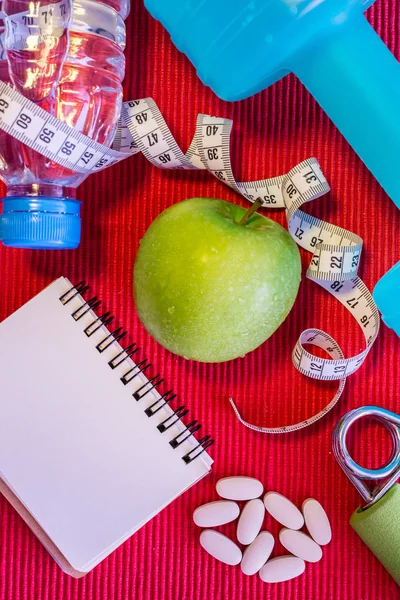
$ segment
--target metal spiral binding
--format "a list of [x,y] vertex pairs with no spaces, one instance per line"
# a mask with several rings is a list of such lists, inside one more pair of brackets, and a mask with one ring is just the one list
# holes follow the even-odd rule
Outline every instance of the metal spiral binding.
[[[185,425],[185,430],[181,432],[169,442],[170,446],[175,449],[200,430],[201,426],[196,419]],[[209,434],[199,440],[197,445],[181,458],[187,464],[191,463],[210,447],[214,442]],[[92,321],[84,330],[85,336],[90,337],[103,327],[108,327],[114,319],[109,310]],[[165,381],[158,373],[150,379],[131,395],[137,401],[141,400]],[[164,433],[188,414],[189,410],[183,405],[177,408],[171,415],[156,427],[159,432]],[[144,373],[152,366],[148,359],[144,359],[126,372],[119,380],[125,385],[131,383],[140,373]],[[176,398],[172,390],[168,390],[143,412],[150,418]],[[106,350],[116,341],[122,340],[128,333],[120,327],[111,332],[96,345],[97,352],[102,353]],[[109,361],[108,366],[114,370],[140,350],[133,342]],[[95,295],[87,301],[78,309],[71,313],[72,318],[77,322],[89,312],[97,310],[102,302]],[[78,296],[82,296],[90,289],[84,280],[72,287],[63,295],[59,299],[62,304],[66,305]]]

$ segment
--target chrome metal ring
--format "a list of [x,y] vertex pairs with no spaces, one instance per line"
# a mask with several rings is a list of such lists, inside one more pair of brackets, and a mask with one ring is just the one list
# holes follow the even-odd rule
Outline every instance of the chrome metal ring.
[[[367,406],[350,411],[337,424],[333,433],[333,450],[338,463],[360,493],[365,502],[369,504],[378,501],[400,475],[400,416],[392,412],[377,406]],[[378,469],[368,469],[356,463],[349,453],[346,441],[347,435],[351,427],[355,422],[364,417],[372,417],[384,425],[390,434],[392,442],[392,451],[387,463]],[[376,481],[385,480],[375,488],[372,492],[363,481]]]

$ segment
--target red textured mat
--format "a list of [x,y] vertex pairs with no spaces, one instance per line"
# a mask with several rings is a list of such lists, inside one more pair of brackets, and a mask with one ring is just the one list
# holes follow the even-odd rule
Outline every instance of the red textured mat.
[[[202,365],[184,361],[163,350],[145,333],[136,316],[132,296],[132,268],[139,241],[154,218],[169,205],[191,196],[214,196],[244,204],[242,199],[206,173],[164,172],[152,166],[140,155],[91,178],[80,188],[79,197],[85,201],[83,239],[80,249],[73,252],[31,252],[0,248],[0,321],[58,276],[65,275],[74,281],[85,279],[130,332],[129,342],[135,340],[156,366],[217,441],[211,453],[215,460],[214,472],[155,518],[85,578],[77,581],[65,576],[4,498],[0,497],[0,600],[201,600],[266,598],[300,600],[381,600],[399,597],[396,585],[351,529],[347,521],[360,499],[337,465],[331,451],[331,431],[340,416],[349,409],[369,403],[399,411],[400,370],[399,365],[400,340],[385,327],[364,366],[348,380],[345,392],[337,407],[314,427],[286,436],[270,437],[247,430],[237,422],[227,398],[233,396],[246,419],[263,426],[290,423],[314,413],[330,400],[336,385],[306,381],[291,365],[290,353],[301,330],[308,326],[320,327],[333,334],[347,353],[363,349],[363,340],[356,324],[341,305],[310,281],[304,280],[293,312],[277,333],[259,349],[243,359],[220,365]],[[134,0],[129,22],[128,66],[125,84],[125,99],[153,96],[184,150],[191,140],[198,111],[234,118],[233,161],[236,175],[242,180],[284,173],[304,158],[316,155],[333,189],[329,196],[308,205],[307,211],[358,233],[366,241],[360,273],[370,288],[399,258],[400,213],[308,94],[292,76],[253,98],[233,105],[220,101],[200,84],[190,63],[174,49],[166,33],[145,11],[140,0]],[[245,474],[260,477],[267,489],[281,492],[299,504],[309,496],[317,497],[326,508],[333,526],[333,541],[319,564],[308,565],[305,575],[287,584],[269,585],[242,575],[240,569],[221,565],[200,550],[197,530],[192,521],[192,511],[200,503],[214,499],[216,479],[231,474]],[[399,59],[400,55],[400,0],[379,0],[369,13],[370,20]],[[380,427],[361,430],[353,448],[358,459],[370,467],[383,462],[388,453],[386,436]],[[284,213],[266,213],[284,224]],[[276,533],[277,527],[267,520],[266,524]],[[275,556],[284,550],[277,544]],[[310,256],[303,254],[305,268]]]

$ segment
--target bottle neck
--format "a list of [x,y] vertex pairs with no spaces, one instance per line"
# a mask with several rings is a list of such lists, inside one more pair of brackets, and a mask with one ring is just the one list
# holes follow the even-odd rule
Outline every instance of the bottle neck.
[[64,199],[62,198],[75,199],[76,197],[76,190],[73,188],[64,187],[53,184],[32,183],[28,184],[9,185],[7,189],[7,197],[50,197]]

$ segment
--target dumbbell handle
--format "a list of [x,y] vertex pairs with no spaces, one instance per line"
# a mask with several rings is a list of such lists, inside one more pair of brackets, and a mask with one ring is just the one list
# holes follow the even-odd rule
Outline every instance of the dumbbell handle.
[[353,14],[346,23],[337,24],[336,29],[330,30],[325,37],[318,37],[313,45],[309,46],[296,57],[292,69],[326,112],[398,207],[400,208],[400,185],[397,174],[399,168],[400,150],[400,64],[392,54],[362,14]]
[[350,520],[350,524],[356,532],[398,584],[400,587],[400,484],[395,484],[381,499],[368,508],[364,510],[359,509],[354,512]]

